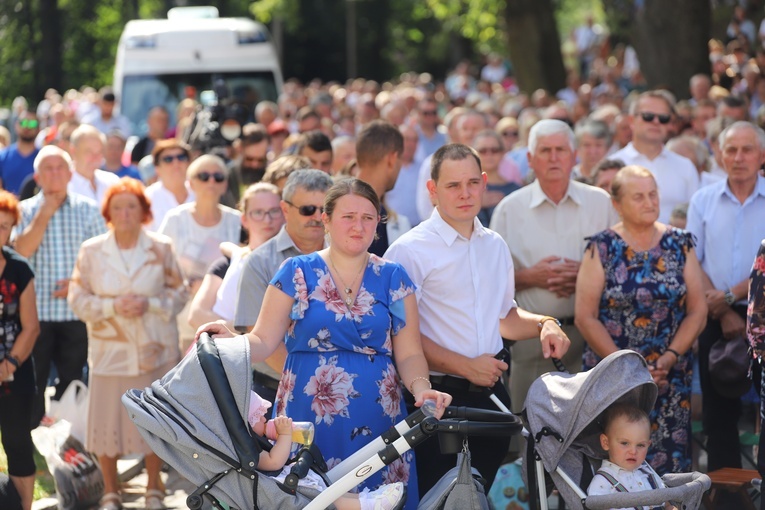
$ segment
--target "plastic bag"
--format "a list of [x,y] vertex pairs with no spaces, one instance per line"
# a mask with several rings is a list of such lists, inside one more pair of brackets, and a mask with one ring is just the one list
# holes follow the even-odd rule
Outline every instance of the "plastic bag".
[[81,380],[73,380],[68,386],[58,401],[51,400],[48,415],[57,420],[65,420],[71,424],[70,434],[83,443],[85,442],[85,435],[87,428],[88,404],[88,387]]
[[70,434],[71,424],[64,420],[60,420],[49,427],[40,426],[32,431],[32,436],[35,446],[46,461],[50,472],[54,478],[60,510],[86,510],[97,504],[104,493],[104,479],[96,456],[86,451],[82,443]]

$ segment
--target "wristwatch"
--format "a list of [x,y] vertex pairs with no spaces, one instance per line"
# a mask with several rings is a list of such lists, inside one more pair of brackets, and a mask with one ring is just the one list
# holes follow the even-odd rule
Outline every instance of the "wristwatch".
[[730,306],[734,304],[736,300],[730,289],[727,289],[724,293],[724,300],[727,305]]
[[560,327],[562,326],[561,322],[556,318],[551,316],[543,316],[538,323],[538,329],[540,333],[541,333],[544,323],[548,321],[553,321]]

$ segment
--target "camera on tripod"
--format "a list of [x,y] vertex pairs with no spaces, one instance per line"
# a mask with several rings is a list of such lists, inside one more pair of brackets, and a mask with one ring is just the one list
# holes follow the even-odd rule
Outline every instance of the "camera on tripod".
[[248,121],[249,115],[248,109],[230,98],[228,87],[222,78],[213,78],[213,91],[204,91],[200,94],[201,102],[183,138],[193,151],[198,151],[202,154],[213,154],[229,160],[228,149],[231,145],[241,134],[243,125]]

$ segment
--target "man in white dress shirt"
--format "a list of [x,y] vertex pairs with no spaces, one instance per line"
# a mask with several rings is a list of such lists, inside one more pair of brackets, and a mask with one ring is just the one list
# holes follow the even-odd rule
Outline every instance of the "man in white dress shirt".
[[[571,347],[563,361],[570,372],[577,373],[581,368],[584,339],[574,325],[574,292],[579,265],[586,245],[586,238],[618,222],[608,194],[604,190],[569,179],[575,160],[574,134],[568,125],[560,120],[543,119],[530,130],[528,160],[537,177],[534,182],[508,196],[497,206],[492,217],[491,226],[507,243],[513,259],[518,304],[531,312],[558,317],[571,341]],[[554,369],[553,364],[542,358],[540,347],[533,342],[520,342],[512,346],[510,392],[514,412],[521,412],[529,386],[539,376]]]
[[120,180],[116,174],[100,169],[104,162],[104,152],[106,141],[106,136],[94,127],[84,124],[74,130],[70,140],[73,152],[74,171],[68,186],[68,191],[85,196],[93,200],[100,206],[105,193],[108,188]]
[[[502,336],[515,339],[539,338],[545,356],[562,357],[568,348],[569,341],[554,318],[529,313],[516,307],[515,301],[513,264],[507,246],[497,234],[483,227],[477,217],[488,177],[481,170],[480,159],[475,150],[463,144],[449,144],[439,149],[432,158],[432,169],[428,189],[436,207],[431,216],[392,244],[384,257],[402,264],[415,284],[423,347],[430,369],[432,387],[453,395],[453,405],[498,410],[486,394],[487,387],[508,406],[509,399],[501,377],[508,365],[495,357],[503,349]],[[472,437],[470,443],[473,464],[490,485],[499,466],[507,453],[510,438]],[[455,462],[455,456],[441,455],[438,441],[429,441],[418,447],[418,473],[420,494],[424,494]]]
[[620,159],[627,165],[638,165],[646,168],[653,174],[658,186],[660,199],[660,213],[658,221],[668,223],[671,212],[678,205],[688,203],[692,195],[698,188],[699,179],[696,169],[691,161],[684,157],[670,151],[664,146],[674,108],[674,99],[666,92],[659,89],[642,93],[630,106],[630,121],[633,134],[632,140],[627,146],[611,155],[611,158]]

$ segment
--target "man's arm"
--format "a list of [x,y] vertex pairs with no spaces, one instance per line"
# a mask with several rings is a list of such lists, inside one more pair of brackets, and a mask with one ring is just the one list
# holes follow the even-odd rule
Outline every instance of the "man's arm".
[[426,336],[421,335],[422,347],[430,370],[464,377],[477,386],[492,387],[508,366],[504,361],[496,359],[490,354],[486,354],[473,358],[466,357],[441,346]]
[[44,195],[43,202],[35,214],[31,221],[21,232],[16,238],[14,246],[16,251],[24,257],[29,258],[36,252],[42,242],[47,227],[50,220],[66,198],[66,192],[62,194],[52,195]]
[[545,320],[540,331],[539,324],[546,316],[535,314],[514,306],[505,318],[500,320],[500,333],[503,338],[514,340],[540,339],[544,358],[561,358],[567,351],[570,345],[570,341],[566,334],[557,324],[555,320]]

